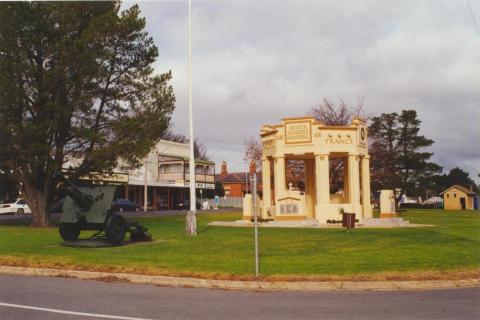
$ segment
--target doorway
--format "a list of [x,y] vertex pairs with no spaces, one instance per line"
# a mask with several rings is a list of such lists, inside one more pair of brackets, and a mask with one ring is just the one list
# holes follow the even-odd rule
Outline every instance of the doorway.
[[464,197],[461,197],[460,200],[461,210],[465,210],[466,208],[466,202]]
[[292,155],[286,159],[285,167],[286,171],[286,185],[289,190],[298,191],[305,196],[305,214],[308,219],[315,219],[316,193],[316,185],[315,162],[313,155],[294,156]]

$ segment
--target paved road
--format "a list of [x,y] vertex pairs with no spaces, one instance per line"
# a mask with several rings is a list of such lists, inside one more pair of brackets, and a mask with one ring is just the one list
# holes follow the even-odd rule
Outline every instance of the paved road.
[[[425,291],[363,292],[262,292],[160,287],[117,283],[107,283],[74,279],[0,275],[0,320],[39,319],[64,319],[68,320],[87,319],[270,319],[430,319],[480,319],[480,288],[473,288]],[[27,307],[45,308],[32,310]],[[71,314],[78,311],[85,314]]]

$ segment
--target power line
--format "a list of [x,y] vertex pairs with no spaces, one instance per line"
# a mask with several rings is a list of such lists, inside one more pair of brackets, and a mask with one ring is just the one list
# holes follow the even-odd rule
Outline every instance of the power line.
[[475,26],[478,34],[480,35],[480,29],[477,23],[474,13],[472,9],[471,4],[469,0],[466,0],[467,4],[469,8],[469,10],[471,14],[472,19]]

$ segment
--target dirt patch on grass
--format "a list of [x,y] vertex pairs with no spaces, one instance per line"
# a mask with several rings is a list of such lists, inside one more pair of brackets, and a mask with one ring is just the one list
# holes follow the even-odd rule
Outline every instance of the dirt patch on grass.
[[[342,275],[263,275],[258,278],[252,275],[241,275],[207,272],[191,272],[177,271],[159,268],[154,268],[150,266],[134,266],[136,267],[74,264],[64,262],[52,261],[40,261],[33,258],[27,259],[10,256],[2,256],[0,259],[0,265],[16,267],[44,268],[64,270],[92,271],[97,272],[134,274],[141,275],[183,277],[222,280],[249,281],[319,281],[323,282],[332,281],[414,281],[437,280],[456,280],[480,278],[480,268],[466,268],[450,270],[429,270],[400,272],[384,272],[368,274]],[[108,282],[125,281],[113,275],[110,277],[103,277],[97,280]]]

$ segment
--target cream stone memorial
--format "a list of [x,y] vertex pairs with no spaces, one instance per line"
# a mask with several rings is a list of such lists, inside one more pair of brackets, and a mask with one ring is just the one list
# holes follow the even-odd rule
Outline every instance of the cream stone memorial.
[[[367,138],[367,129],[365,121],[356,117],[349,126],[329,126],[317,121],[312,117],[284,118],[281,124],[273,125],[264,125],[261,129],[261,136],[263,148],[262,155],[262,174],[263,196],[260,206],[261,219],[278,221],[287,220],[315,220],[319,223],[326,223],[330,220],[338,221],[342,219],[341,211],[355,213],[357,219],[372,218],[372,210],[370,200],[370,183],[369,160]],[[339,160],[343,162],[343,183],[341,187],[331,191],[330,178],[330,162]],[[300,183],[292,182],[289,177],[295,175],[288,165],[292,160],[297,167],[301,165],[303,176]],[[244,209],[244,220],[250,220],[252,216],[252,209],[248,204],[251,199],[246,199]]]
[[395,198],[393,190],[381,190],[380,195],[380,217],[383,218],[390,218],[397,217],[397,215],[395,209]]

